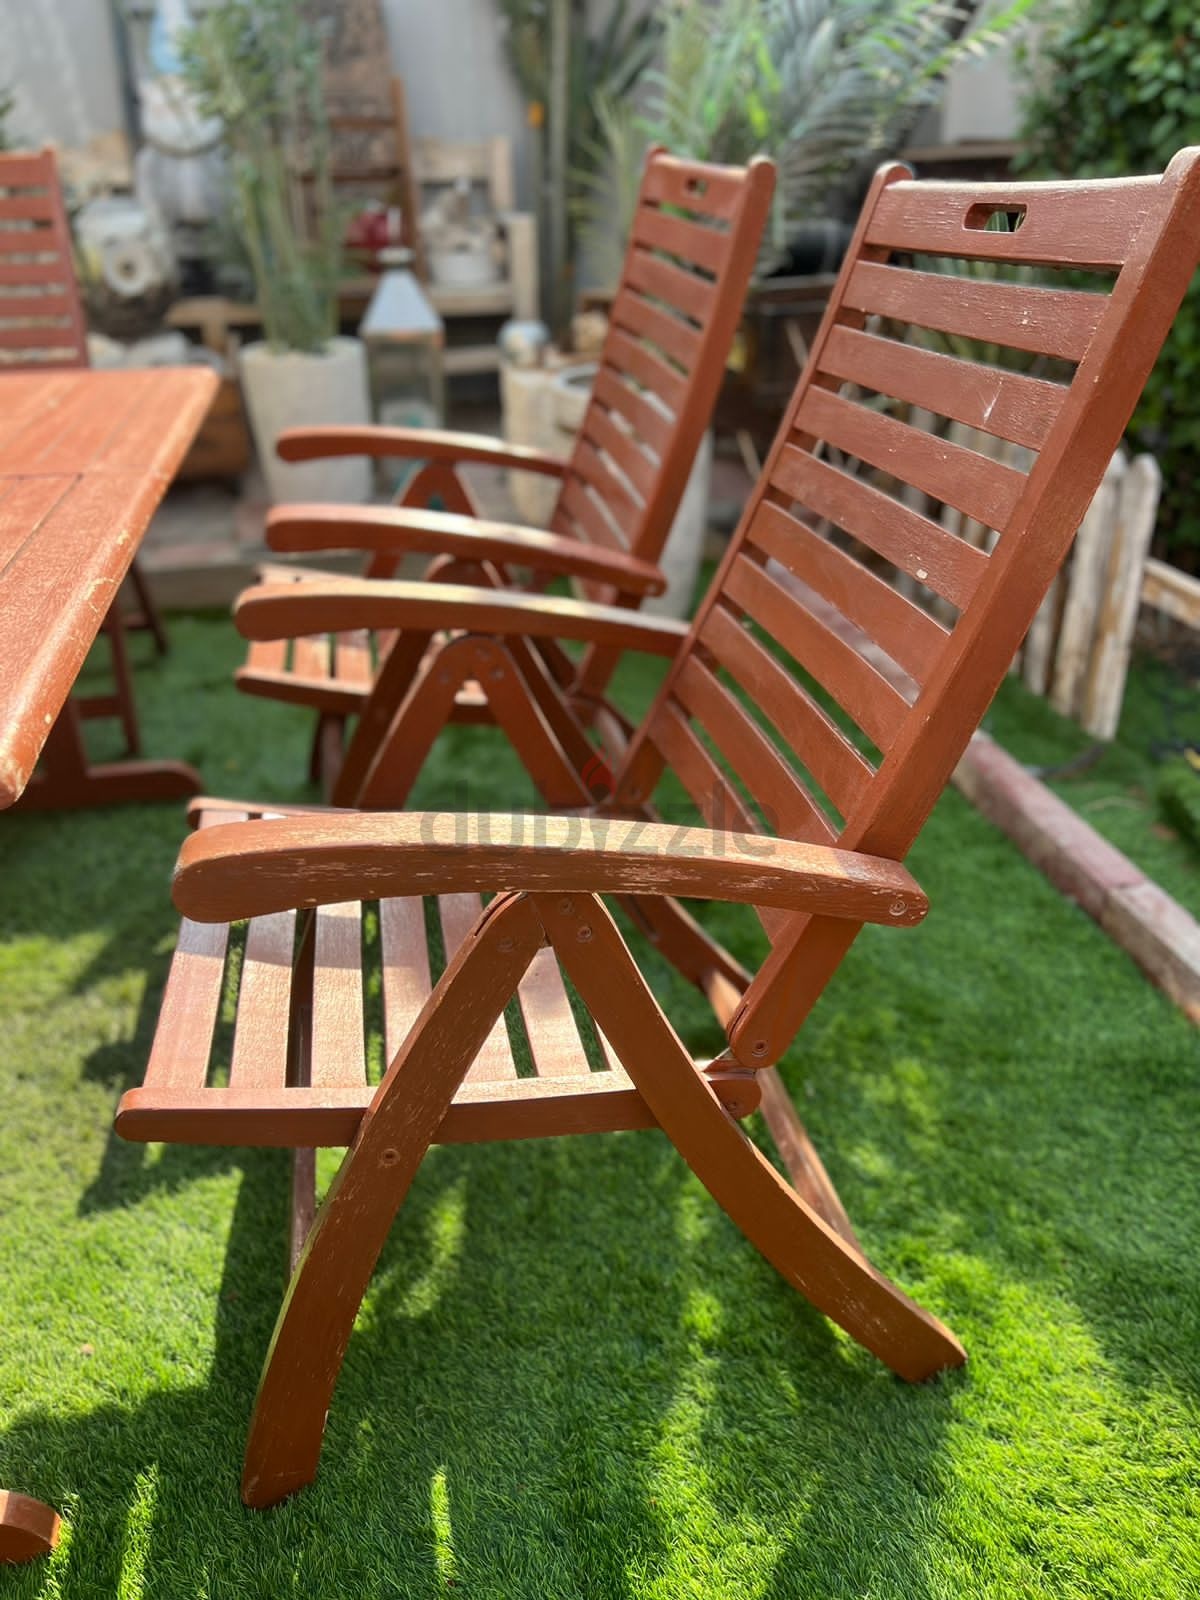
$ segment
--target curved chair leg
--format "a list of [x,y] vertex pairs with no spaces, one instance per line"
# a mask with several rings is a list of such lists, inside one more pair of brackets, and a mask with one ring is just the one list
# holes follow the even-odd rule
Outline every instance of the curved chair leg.
[[576,895],[567,897],[534,896],[543,923],[565,969],[664,1131],[719,1204],[778,1271],[820,1310],[904,1379],[917,1382],[965,1361],[966,1353],[952,1333],[887,1279],[787,1184],[727,1113],[656,1004],[605,907],[595,897]]
[[25,1562],[47,1554],[57,1546],[61,1527],[59,1515],[49,1506],[28,1496],[0,1490],[0,1565]]
[[248,1438],[241,1496],[252,1507],[275,1504],[311,1481],[317,1469],[327,1411],[358,1308],[395,1215],[465,1073],[546,935],[529,899],[507,894],[492,902],[476,930],[459,949],[384,1078],[320,1210],[290,1283],[266,1360]]

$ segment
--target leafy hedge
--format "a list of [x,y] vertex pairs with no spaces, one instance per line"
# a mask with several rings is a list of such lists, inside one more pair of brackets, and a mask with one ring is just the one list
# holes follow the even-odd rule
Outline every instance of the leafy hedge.
[[[1031,82],[1022,131],[1027,149],[1022,165],[1039,173],[1078,176],[1125,175],[1161,171],[1180,148],[1200,141],[1200,7],[1195,0],[1077,0],[1052,14],[1028,64]],[[1164,498],[1159,521],[1159,539],[1168,558],[1194,571],[1200,561],[1200,278],[1193,282],[1130,427],[1131,444],[1157,454],[1164,472]]]

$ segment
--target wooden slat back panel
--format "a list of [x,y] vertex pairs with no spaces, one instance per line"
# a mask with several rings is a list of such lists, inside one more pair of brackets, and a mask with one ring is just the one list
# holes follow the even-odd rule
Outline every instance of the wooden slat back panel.
[[[707,707],[686,686],[695,679],[692,657],[729,675],[797,770],[809,774],[840,817],[839,845],[902,859],[983,714],[1059,566],[1126,425],[1200,255],[1200,151],[1184,151],[1161,178],[1046,184],[920,184],[900,165],[877,173],[807,362],[742,520],[684,645],[615,777],[615,805],[643,803],[666,767],[673,767],[696,799],[734,774],[756,791],[727,726],[733,697]],[[730,1024],[730,1044],[747,1065],[776,1060],[853,938],[855,926],[795,916],[774,933],[774,948]],[[939,519],[953,506],[993,531],[976,548]],[[956,616],[938,621],[917,603],[922,593],[941,595]],[[887,586],[898,571],[920,586],[914,601]],[[1077,288],[1080,269],[1110,274],[1102,288]],[[984,452],[984,436],[1008,442],[1003,464]],[[846,736],[819,707],[827,695]],[[867,755],[855,727],[876,747]]]
[[84,366],[88,364],[85,321],[73,263],[70,234],[52,150],[0,154],[0,256],[4,269],[0,279],[0,372],[23,367]]
[[[556,531],[593,539],[595,530],[580,519],[572,500],[581,479],[607,504],[622,545],[651,562],[659,557],[712,409],[759,246],[773,189],[774,168],[761,158],[740,169],[681,160],[655,149],[647,157],[622,274],[610,311],[609,330],[599,358],[599,372],[549,526]],[[628,441],[628,448],[613,448],[614,433]]]

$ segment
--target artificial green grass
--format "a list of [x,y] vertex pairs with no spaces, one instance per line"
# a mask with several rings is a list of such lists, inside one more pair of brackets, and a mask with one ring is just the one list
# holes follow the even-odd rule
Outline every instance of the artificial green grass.
[[[967,1597],[1183,1597],[1199,1593],[1200,1079],[1196,1033],[1114,946],[955,794],[939,805],[911,860],[935,907],[920,930],[866,929],[785,1062],[785,1077],[873,1257],[965,1339],[971,1366],[919,1389],[900,1384],[781,1283],[655,1133],[432,1151],[399,1217],[351,1342],[316,1486],[273,1513],[247,1513],[236,1498],[241,1449],[254,1386],[282,1293],[286,1162],[281,1153],[127,1146],[110,1133],[118,1093],[140,1078],[175,929],[168,878],[184,825],[171,805],[0,822],[0,1481],[65,1509],[64,1544],[50,1562],[0,1576],[0,1596],[297,1596],[652,1597],[656,1600],[963,1600]],[[242,647],[224,621],[175,619],[171,659],[138,675],[148,749],[198,760],[214,792],[283,799],[302,792],[307,726],[299,711],[237,697],[228,681]],[[495,736],[464,728],[440,745],[415,800],[434,805],[531,803],[517,765]],[[656,986],[698,1052],[716,1047],[713,1023],[694,994],[654,966]],[[996,716],[1041,749],[1055,742],[1036,712],[1007,696]],[[749,937],[742,912],[712,908],[728,939]],[[626,698],[646,698],[652,680],[629,668]]]

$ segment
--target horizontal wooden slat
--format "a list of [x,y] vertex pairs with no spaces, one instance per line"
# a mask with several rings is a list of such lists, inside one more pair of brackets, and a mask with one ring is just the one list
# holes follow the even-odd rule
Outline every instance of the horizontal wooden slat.
[[588,440],[609,455],[643,501],[653,492],[657,481],[657,465],[643,452],[630,433],[613,421],[608,413],[597,405],[589,410],[583,431]]
[[602,548],[617,550],[626,548],[626,542],[616,530],[581,478],[569,474],[564,482],[561,494],[561,506],[572,517],[586,540]]
[[796,413],[796,428],[878,468],[995,529],[1002,532],[1025,486],[1025,476],[1017,469],[817,387],[810,388]]
[[646,394],[621,377],[614,369],[601,365],[593,387],[593,398],[611,411],[618,413],[630,424],[639,440],[661,458],[670,441],[672,424],[670,415],[651,401]]
[[689,371],[695,367],[699,354],[701,338],[699,329],[684,321],[662,306],[651,302],[626,287],[614,303],[611,314],[615,324],[642,338],[648,339],[670,358]]
[[1040,448],[1062,405],[1067,390],[1061,385],[984,365],[846,327],[832,328],[819,360],[822,371],[1033,449]]
[[610,364],[658,397],[674,415],[679,413],[687,395],[687,384],[684,376],[648,347],[618,328],[611,327],[605,342],[604,357]]
[[578,475],[594,490],[622,536],[622,542],[627,544],[641,512],[641,505],[631,490],[603,459],[592,441],[584,434],[578,440],[572,456],[570,471]]
[[293,911],[284,911],[253,919],[248,926],[239,985],[230,1084],[235,1088],[280,1087],[285,1083],[289,1040],[289,1018],[296,916]]
[[688,162],[662,155],[651,162],[644,180],[642,192],[645,199],[664,206],[678,207],[698,215],[728,220],[734,216],[739,207],[744,192],[745,178],[740,170]]
[[871,738],[885,754],[909,709],[906,701],[883,675],[814,616],[762,568],[743,555],[735,560],[727,573],[725,591],[730,599],[758,621],[770,635],[779,641]]
[[712,673],[693,656],[686,660],[672,683],[672,694],[703,727],[755,800],[763,814],[767,832],[803,840],[823,842],[828,836],[828,826],[814,798],[747,710]]
[[796,756],[843,816],[848,815],[875,773],[872,766],[824,710],[774,656],[721,604],[711,609],[702,627],[701,641],[788,740]]
[[[500,1014],[467,1072],[464,1082],[474,1083],[517,1078],[517,1073],[509,1039],[505,1017]],[[472,932],[482,913],[482,898],[476,893],[454,893],[439,896],[437,903],[448,963]]]
[[829,520],[961,609],[967,604],[987,566],[987,555],[878,489],[795,447],[786,446],[773,468],[772,483],[782,492],[800,501],[816,514]]
[[[146,1085],[124,1095],[116,1120],[121,1136],[132,1140],[262,1147],[344,1147],[353,1141],[374,1090],[292,1088],[273,1092],[213,1088],[191,1093],[170,1090],[156,1091]],[[463,1083],[433,1139],[435,1144],[549,1137],[657,1126],[645,1101],[624,1075],[597,1071],[584,1078],[536,1078]],[[755,1109],[759,1098],[754,1078],[744,1072],[713,1072],[704,1074],[718,1096],[734,1115],[745,1116]]]
[[315,939],[310,1072],[312,1086],[353,1085],[366,1081],[362,968],[361,905],[355,901],[318,907],[315,913]]
[[680,216],[642,206],[635,211],[632,232],[633,241],[649,248],[663,250],[715,274],[721,270],[729,250],[731,233]]
[[539,1076],[550,1078],[590,1074],[590,1068],[556,956],[550,948],[543,948],[537,952],[518,987],[518,998],[535,1067]]
[[70,258],[59,238],[57,231],[48,225],[35,223],[27,225],[0,226],[0,255],[27,255],[39,258],[52,257],[58,264],[59,275],[66,271]]
[[431,977],[423,905],[419,897],[386,898],[379,902],[380,937],[386,1064],[394,1059],[431,992]]
[[761,504],[750,529],[749,540],[832,603],[874,640],[919,683],[924,683],[947,643],[948,635],[940,623],[859,562],[768,499]]
[[[900,250],[978,259],[998,258],[1038,264],[1067,264],[1098,269],[1120,268],[1161,183],[1158,178],[1129,178],[1082,188],[1063,182],[974,184],[900,182],[887,186],[879,196],[868,223],[864,243]],[[1016,231],[991,231],[984,226],[988,211],[1023,214]]]
[[1078,361],[1085,354],[1107,304],[1107,297],[1084,291],[1056,289],[980,280],[954,274],[933,273],[861,261],[852,272],[843,303],[850,309],[880,314],[939,331],[1018,349]]
[[634,247],[628,252],[625,269],[625,282],[635,289],[682,312],[699,324],[705,323],[711,314],[716,294],[716,285],[663,258]]

